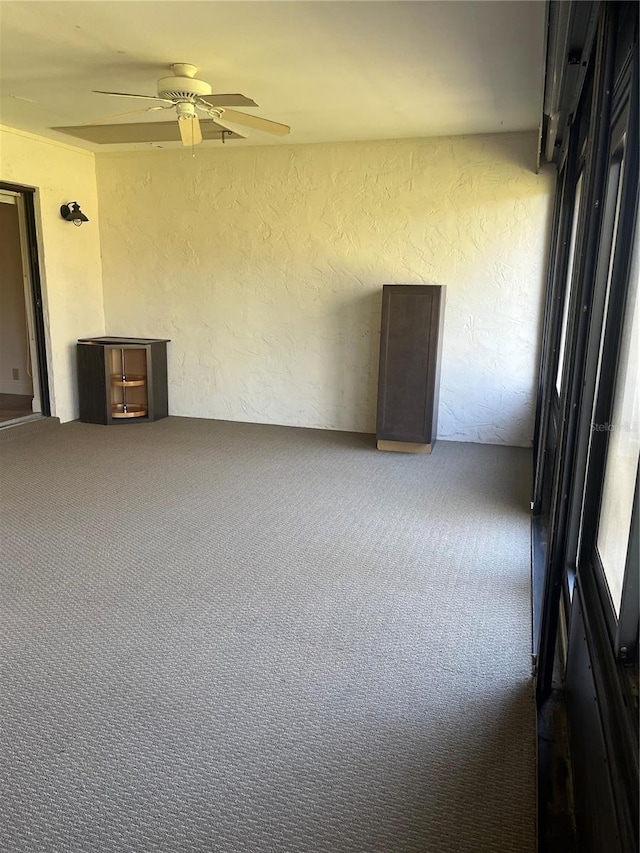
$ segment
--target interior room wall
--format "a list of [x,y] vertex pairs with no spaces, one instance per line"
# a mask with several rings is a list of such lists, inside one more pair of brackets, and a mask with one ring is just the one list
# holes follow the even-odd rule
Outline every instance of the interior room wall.
[[169,337],[170,413],[180,415],[370,432],[374,432],[382,283],[443,284],[447,290],[439,423],[439,438],[528,446],[532,436],[536,363],[553,173],[535,174],[536,133],[417,140],[235,148],[232,143],[189,150],[170,149],[97,154],[106,328],[109,334]]
[[[24,286],[18,212],[16,204],[0,203],[0,394],[31,395],[33,388],[30,378],[29,345],[24,293]],[[17,379],[13,376],[17,370]]]
[[[52,413],[64,422],[78,417],[75,347],[77,337],[104,334],[104,315],[95,161],[92,153],[9,128],[0,128],[0,180],[37,189],[35,201],[45,321],[47,328],[47,352]],[[60,218],[59,210],[61,205],[76,199],[91,221],[78,228]]]

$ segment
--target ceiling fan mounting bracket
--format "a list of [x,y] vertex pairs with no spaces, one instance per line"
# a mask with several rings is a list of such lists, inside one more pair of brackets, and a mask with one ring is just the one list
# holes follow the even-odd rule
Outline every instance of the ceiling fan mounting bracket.
[[170,67],[175,76],[181,77],[194,78],[198,70],[197,66],[190,63],[172,63]]

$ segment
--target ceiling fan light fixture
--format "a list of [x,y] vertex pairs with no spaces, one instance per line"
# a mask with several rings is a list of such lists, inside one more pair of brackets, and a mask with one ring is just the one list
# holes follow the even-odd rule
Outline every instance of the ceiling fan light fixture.
[[196,116],[196,111],[195,107],[193,103],[177,103],[175,106],[177,116],[179,120],[186,119],[194,119]]

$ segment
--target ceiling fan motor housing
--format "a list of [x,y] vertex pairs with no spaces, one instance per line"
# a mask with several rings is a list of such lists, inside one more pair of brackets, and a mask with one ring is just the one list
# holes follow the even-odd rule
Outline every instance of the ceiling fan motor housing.
[[199,96],[212,94],[212,88],[210,84],[195,78],[197,67],[187,63],[175,63],[171,67],[174,72],[172,76],[161,78],[157,84],[158,96],[172,100],[192,100]]

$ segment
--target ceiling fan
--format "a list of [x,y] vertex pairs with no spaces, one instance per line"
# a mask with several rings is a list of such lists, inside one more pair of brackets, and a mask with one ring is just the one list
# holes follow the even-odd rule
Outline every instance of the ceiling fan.
[[99,144],[146,142],[181,141],[184,146],[192,147],[207,139],[246,138],[245,134],[230,125],[238,125],[283,137],[291,131],[289,126],[232,109],[237,106],[250,107],[258,106],[253,100],[241,94],[213,94],[211,85],[196,78],[198,67],[188,63],[175,63],[170,66],[174,76],[162,77],[157,83],[158,96],[94,90],[97,94],[151,100],[156,104],[132,111],[115,115],[98,121],[106,121],[124,116],[166,110],[175,110],[177,121],[102,124],[95,122],[87,122],[78,126],[51,128],[54,130]]

